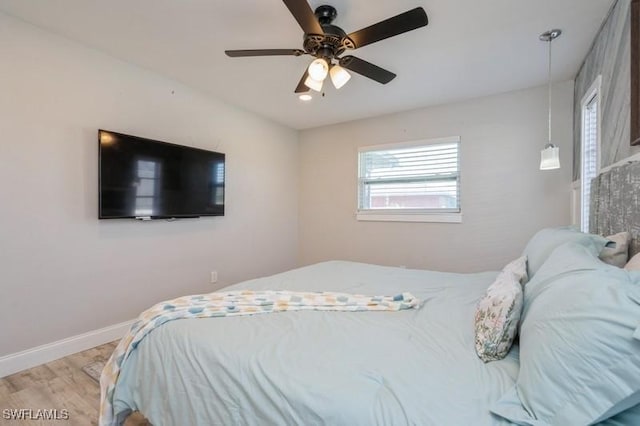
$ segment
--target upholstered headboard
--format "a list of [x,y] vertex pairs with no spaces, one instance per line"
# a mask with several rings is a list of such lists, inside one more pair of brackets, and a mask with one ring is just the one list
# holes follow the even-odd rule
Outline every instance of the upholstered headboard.
[[631,232],[632,242],[630,248],[630,257],[640,252],[640,162],[636,161],[619,166],[602,173],[593,179],[591,189],[591,201],[589,223],[590,232],[606,236],[625,231]]

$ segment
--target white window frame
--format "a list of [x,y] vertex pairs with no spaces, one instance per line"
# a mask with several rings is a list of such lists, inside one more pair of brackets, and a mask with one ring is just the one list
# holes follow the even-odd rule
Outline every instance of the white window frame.
[[583,232],[589,232],[588,228],[589,224],[590,196],[589,192],[590,188],[590,179],[585,179],[585,142],[586,110],[593,102],[597,102],[596,127],[596,172],[594,177],[599,174],[601,167],[601,136],[602,98],[601,94],[602,78],[600,74],[594,81],[581,100],[581,140],[580,163],[581,170],[580,179],[580,227]]
[[382,221],[405,222],[424,222],[447,223],[462,223],[461,184],[461,149],[459,136],[439,138],[396,143],[358,147],[358,163],[361,152],[408,148],[435,144],[448,143],[458,143],[458,203],[459,207],[458,211],[441,212],[427,211],[419,209],[403,210],[359,210],[360,200],[360,164],[358,164],[357,170],[356,219],[359,221]]

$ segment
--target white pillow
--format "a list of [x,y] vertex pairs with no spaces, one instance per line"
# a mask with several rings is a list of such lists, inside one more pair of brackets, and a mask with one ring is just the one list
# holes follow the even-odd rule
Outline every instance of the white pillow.
[[522,256],[517,259],[511,262],[504,267],[502,271],[505,272],[511,272],[516,275],[517,278],[523,286],[528,281],[527,268],[527,256]]
[[609,241],[602,250],[599,255],[599,258],[604,262],[608,264],[623,268],[628,261],[629,243],[630,245],[631,236],[629,232],[623,232],[605,237]]
[[522,256],[505,266],[496,279],[488,288],[484,296],[478,303],[475,315],[475,347],[478,357],[485,362],[502,359],[507,355],[514,341],[523,306],[523,292],[521,282],[526,280],[526,257]]

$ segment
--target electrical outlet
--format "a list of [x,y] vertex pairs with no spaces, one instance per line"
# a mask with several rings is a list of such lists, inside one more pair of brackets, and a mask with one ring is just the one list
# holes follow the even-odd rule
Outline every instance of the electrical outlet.
[[210,279],[210,283],[216,283],[218,280],[218,275],[217,271],[211,271]]

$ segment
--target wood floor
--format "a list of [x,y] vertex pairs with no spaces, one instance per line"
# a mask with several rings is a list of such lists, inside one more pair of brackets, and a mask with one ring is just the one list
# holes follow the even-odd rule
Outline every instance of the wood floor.
[[[117,342],[113,342],[14,374],[0,379],[0,425],[14,426],[51,425],[97,425],[100,391],[98,383],[91,379],[81,368],[89,363],[102,360],[106,361],[116,347]],[[63,409],[68,411],[68,420],[13,420],[7,419],[7,409],[32,409],[34,413],[39,409],[58,409],[58,418],[63,417]]]

